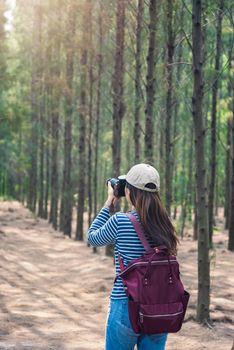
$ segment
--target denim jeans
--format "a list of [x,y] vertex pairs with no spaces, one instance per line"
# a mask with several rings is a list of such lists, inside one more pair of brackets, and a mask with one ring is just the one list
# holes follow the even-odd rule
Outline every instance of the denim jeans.
[[136,345],[138,350],[164,350],[167,338],[167,333],[156,334],[150,335],[145,335],[137,334],[132,330],[129,318],[128,311],[128,299],[122,299],[114,300],[110,299],[107,318],[106,323],[105,346],[105,350],[135,350],[134,346]]

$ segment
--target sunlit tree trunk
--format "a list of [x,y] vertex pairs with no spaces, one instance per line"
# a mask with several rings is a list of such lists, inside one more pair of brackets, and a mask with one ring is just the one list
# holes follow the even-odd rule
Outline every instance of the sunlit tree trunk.
[[92,5],[92,0],[87,0],[84,9],[82,28],[82,46],[80,64],[80,92],[79,107],[78,111],[79,115],[79,164],[78,187],[78,196],[77,215],[76,236],[76,240],[83,240],[83,222],[84,208],[86,175],[90,177],[90,174],[87,174],[86,163],[87,165],[86,156],[86,149],[85,145],[87,128],[86,128],[88,108],[87,89],[87,81],[88,73],[87,69],[88,57],[89,52],[87,43],[89,42],[89,30],[90,20]]
[[33,35],[32,60],[32,69],[31,92],[31,133],[29,149],[30,155],[29,157],[30,161],[29,175],[29,184],[28,205],[29,209],[35,212],[36,210],[37,197],[38,173],[38,123],[39,119],[38,112],[38,92],[39,94],[38,88],[40,80],[39,60],[38,59],[40,56],[40,46],[41,24],[42,11],[41,6],[37,0],[35,0],[34,7]]
[[65,46],[66,58],[66,88],[64,89],[65,105],[65,113],[64,136],[64,161],[63,176],[62,193],[60,209],[60,229],[67,235],[71,238],[72,222],[72,205],[73,201],[72,194],[71,171],[72,164],[71,163],[72,134],[72,124],[73,102],[73,77],[74,55],[74,40],[76,28],[76,7],[75,2],[73,2],[67,6],[67,34]]

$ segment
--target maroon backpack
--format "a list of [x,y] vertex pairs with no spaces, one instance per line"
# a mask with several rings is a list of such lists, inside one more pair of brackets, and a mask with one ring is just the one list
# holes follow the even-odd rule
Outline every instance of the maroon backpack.
[[120,276],[122,280],[128,298],[128,305],[130,322],[135,333],[148,334],[152,334],[168,332],[176,332],[180,330],[185,314],[190,294],[184,288],[180,278],[179,264],[175,256],[169,255],[167,247],[163,245],[157,247],[151,248],[145,237],[143,229],[140,223],[133,214],[126,213],[133,225],[146,251],[146,253],[140,257],[133,260],[125,267],[119,255],[118,257],[121,270]]

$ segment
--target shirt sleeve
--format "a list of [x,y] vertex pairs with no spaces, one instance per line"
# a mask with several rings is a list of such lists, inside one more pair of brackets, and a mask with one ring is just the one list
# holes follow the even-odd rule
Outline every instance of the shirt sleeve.
[[92,223],[88,231],[88,243],[93,246],[103,246],[111,243],[115,243],[117,236],[118,227],[118,223],[116,214],[110,217],[109,208],[105,207],[103,207],[97,216]]

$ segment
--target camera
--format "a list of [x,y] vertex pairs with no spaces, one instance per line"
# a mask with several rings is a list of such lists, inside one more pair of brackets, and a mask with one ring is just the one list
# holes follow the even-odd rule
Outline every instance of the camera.
[[110,178],[106,180],[106,186],[110,180],[110,182],[113,189],[114,195],[114,196],[119,198],[120,197],[124,197],[125,195],[126,176],[126,175],[121,175],[117,177],[119,178]]

